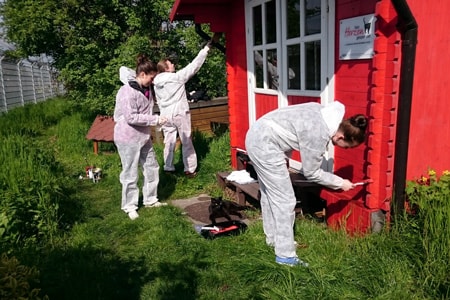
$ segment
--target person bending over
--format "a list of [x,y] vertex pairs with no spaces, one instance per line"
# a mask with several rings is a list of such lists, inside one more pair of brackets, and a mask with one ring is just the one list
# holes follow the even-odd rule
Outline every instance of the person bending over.
[[329,142],[336,146],[346,149],[356,147],[365,141],[366,135],[367,120],[365,116],[359,114],[344,120],[345,108],[340,102],[336,101],[326,106],[315,103],[310,103],[287,106],[270,112],[260,118],[251,126],[246,136],[246,149],[257,174],[260,185],[263,226],[267,244],[275,247],[276,262],[281,264],[309,266],[297,257],[293,229],[295,218],[295,211],[296,199],[286,163],[287,154],[294,150],[299,150],[301,158],[303,175],[309,180],[333,189],[340,189],[347,191],[355,187],[353,183],[334,174],[320,169]]

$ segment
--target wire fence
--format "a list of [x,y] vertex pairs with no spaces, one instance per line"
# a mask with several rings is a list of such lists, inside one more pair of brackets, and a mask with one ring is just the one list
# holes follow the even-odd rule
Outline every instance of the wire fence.
[[17,62],[6,60],[2,57],[0,60],[0,113],[4,113],[16,107],[23,106],[30,103],[38,103],[65,93],[64,87],[57,79],[57,71],[47,63],[34,63],[27,60],[21,60]]

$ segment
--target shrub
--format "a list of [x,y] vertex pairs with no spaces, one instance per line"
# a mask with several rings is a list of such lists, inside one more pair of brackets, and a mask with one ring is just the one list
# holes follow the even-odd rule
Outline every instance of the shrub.
[[20,264],[20,262],[14,257],[9,258],[6,254],[3,253],[0,259],[0,299],[8,300],[11,299],[27,299],[31,300],[48,299],[47,295],[42,298],[39,296],[40,290],[38,287],[39,283],[39,272],[33,267],[31,268]]

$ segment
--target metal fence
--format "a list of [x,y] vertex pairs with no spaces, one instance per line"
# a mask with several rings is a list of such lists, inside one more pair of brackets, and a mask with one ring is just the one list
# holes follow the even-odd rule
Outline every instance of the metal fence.
[[30,103],[35,103],[49,99],[59,95],[64,94],[64,88],[62,84],[58,82],[56,77],[57,72],[46,63],[33,63],[27,60],[21,60],[18,62],[14,62],[6,60],[2,57],[0,60],[0,113],[8,112],[8,110]]

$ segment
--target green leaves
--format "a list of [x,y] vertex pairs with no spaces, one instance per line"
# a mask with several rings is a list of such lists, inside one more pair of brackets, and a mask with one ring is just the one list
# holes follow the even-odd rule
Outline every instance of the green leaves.
[[[8,40],[17,45],[17,50],[13,54],[17,57],[35,56],[45,53],[53,58],[55,67],[60,71],[60,75],[70,96],[91,110],[93,114],[111,114],[114,107],[116,93],[121,84],[118,77],[118,70],[121,65],[135,67],[135,59],[139,53],[145,53],[155,61],[175,52],[180,59],[180,65],[184,66],[195,57],[203,40],[194,32],[192,22],[180,22],[167,26],[167,30],[162,30],[162,24],[169,24],[169,16],[174,0],[142,0],[138,1],[118,0],[109,1],[99,0],[46,0],[42,1],[16,0],[4,2],[1,7]],[[225,56],[221,53],[212,53],[198,75],[187,84],[188,90],[207,90],[210,97],[226,96]]]

